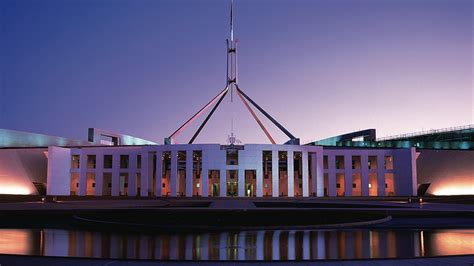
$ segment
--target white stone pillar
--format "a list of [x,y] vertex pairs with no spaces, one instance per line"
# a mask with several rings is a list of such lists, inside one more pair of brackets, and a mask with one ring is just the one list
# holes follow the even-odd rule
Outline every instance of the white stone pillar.
[[227,190],[226,187],[226,180],[227,178],[226,173],[226,169],[224,168],[225,169],[220,169],[219,179],[220,183],[219,193],[220,197],[226,197]]
[[186,150],[186,197],[192,197],[193,189],[193,150]]
[[82,151],[81,150],[80,159],[80,167],[79,180],[78,195],[80,196],[84,196],[86,195],[87,185],[87,169],[88,171],[87,164],[87,156],[86,152]]
[[172,150],[171,153],[171,164],[170,183],[170,196],[175,197],[177,196],[177,189],[178,183],[177,168],[178,154],[177,150]]
[[323,197],[324,195],[324,164],[323,149],[321,148],[322,149],[315,154],[313,154],[312,161],[313,166],[317,169],[312,173],[316,173],[314,178],[313,176],[313,182],[316,182],[314,188],[313,186],[313,191],[316,192],[316,196],[319,197]]
[[159,197],[163,196],[162,195],[162,182],[163,168],[162,151],[157,151],[156,154],[157,158],[156,163],[156,179],[155,186],[156,184],[155,191],[155,195]]
[[332,155],[328,155],[328,196],[334,197],[335,195],[336,197],[336,174],[335,155],[330,154]]
[[[263,171],[262,167],[258,167],[257,166],[256,173],[256,196],[259,197],[263,197]],[[262,162],[259,163],[261,164],[257,164],[261,166],[262,164]]]
[[309,195],[309,177],[308,158],[308,153],[307,151],[303,151],[302,154],[302,177],[303,185],[302,183],[303,193],[303,197],[308,197]]
[[245,195],[245,170],[239,167],[238,172],[238,196],[240,197],[244,197]]
[[203,163],[202,167],[201,180],[201,187],[202,197],[208,197],[209,194],[208,189],[209,176],[209,172],[207,164]]
[[149,173],[149,158],[150,154],[146,150],[141,153],[141,159],[140,180],[140,196],[144,197],[148,196],[149,176],[150,174],[152,175],[153,173]]
[[352,196],[352,172],[353,174],[352,165],[352,154],[350,154],[346,153],[345,155],[344,153],[344,165],[345,169],[344,174],[344,193],[346,197],[351,196]]
[[112,171],[112,181],[111,179],[112,184],[112,188],[111,195],[114,196],[119,196],[120,192],[120,155],[118,154],[113,154]]
[[364,196],[369,196],[369,188],[368,186],[369,182],[369,178],[368,159],[368,153],[367,155],[366,153],[361,155],[361,195]]
[[96,196],[102,196],[103,188],[103,161],[104,155],[100,153],[101,154],[96,154],[96,160],[95,179],[95,187],[94,191]]
[[386,191],[385,184],[385,175],[384,158],[384,154],[380,153],[378,154],[377,155],[377,196],[385,196]]
[[137,186],[138,188],[137,179],[137,154],[135,153],[130,153],[129,156],[128,175],[128,196],[136,196],[137,194]]
[[287,153],[287,166],[288,186],[288,197],[294,197],[294,156],[293,158],[294,152],[291,150],[290,149]]
[[279,164],[278,151],[276,150],[272,150],[272,196],[275,197],[279,197],[279,167],[278,162]]

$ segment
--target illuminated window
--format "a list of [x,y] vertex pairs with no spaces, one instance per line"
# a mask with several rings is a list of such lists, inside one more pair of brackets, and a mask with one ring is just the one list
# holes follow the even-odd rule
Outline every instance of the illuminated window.
[[90,169],[95,169],[96,167],[96,155],[87,155],[87,168]]
[[71,168],[76,169],[80,168],[80,155],[72,155],[71,162]]
[[384,159],[384,168],[387,170],[393,170],[393,157],[391,156],[385,156]]

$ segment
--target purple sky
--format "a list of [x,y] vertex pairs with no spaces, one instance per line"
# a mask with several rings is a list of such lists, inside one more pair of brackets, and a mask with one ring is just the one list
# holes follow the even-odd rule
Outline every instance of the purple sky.
[[[244,91],[278,120],[291,132],[303,140],[318,139],[361,129],[376,128],[379,136],[473,123],[473,5],[471,0],[305,0],[235,0],[235,35],[239,40],[239,85]],[[85,0],[51,1],[1,0],[0,8],[0,127],[82,139],[87,138],[87,127],[96,127],[160,142],[225,86],[226,56],[225,40],[228,36],[229,2],[215,0],[161,1]],[[235,135],[245,143],[267,143],[265,136],[239,100],[227,98],[195,142],[224,143],[229,132],[233,116]],[[278,142],[286,142],[286,137],[264,120]],[[195,123],[177,141],[186,142],[200,123]]]

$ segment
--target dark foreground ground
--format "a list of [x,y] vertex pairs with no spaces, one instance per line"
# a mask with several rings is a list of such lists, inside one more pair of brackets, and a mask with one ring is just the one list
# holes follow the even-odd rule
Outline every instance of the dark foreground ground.
[[216,266],[220,265],[229,266],[235,265],[240,266],[279,265],[277,266],[290,265],[301,266],[305,265],[334,266],[338,265],[353,266],[365,265],[370,266],[398,266],[402,265],[425,266],[457,266],[468,265],[472,266],[474,262],[474,255],[451,256],[427,258],[403,259],[379,259],[363,260],[309,261],[291,262],[293,261],[272,261],[268,262],[250,261],[190,261],[186,262],[176,261],[154,261],[132,260],[87,259],[75,258],[43,257],[6,255],[0,255],[0,265],[7,265],[11,266],[22,265],[52,266],[61,265],[74,265],[107,266],[105,265],[122,266],[134,265],[143,266],[179,266],[177,265],[188,266],[194,265],[203,266]]

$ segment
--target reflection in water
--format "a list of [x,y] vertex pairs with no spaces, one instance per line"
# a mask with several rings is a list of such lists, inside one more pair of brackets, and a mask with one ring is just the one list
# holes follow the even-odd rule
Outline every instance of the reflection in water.
[[142,234],[50,229],[0,229],[0,253],[9,254],[111,258],[174,260],[281,260],[348,259],[402,257],[435,256],[473,253],[474,230],[381,230],[360,229],[348,230],[323,230],[253,231],[189,234]]

